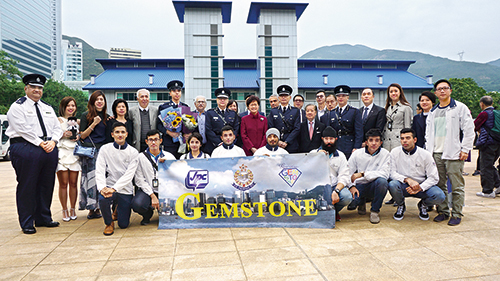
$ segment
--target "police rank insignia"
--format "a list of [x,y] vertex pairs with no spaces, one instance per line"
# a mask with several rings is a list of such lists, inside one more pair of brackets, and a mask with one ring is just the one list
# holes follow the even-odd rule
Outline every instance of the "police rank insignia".
[[235,172],[234,175],[234,182],[232,186],[239,190],[244,191],[248,190],[255,186],[256,183],[253,182],[253,177],[254,179],[253,172],[244,164],[239,167],[240,169]]

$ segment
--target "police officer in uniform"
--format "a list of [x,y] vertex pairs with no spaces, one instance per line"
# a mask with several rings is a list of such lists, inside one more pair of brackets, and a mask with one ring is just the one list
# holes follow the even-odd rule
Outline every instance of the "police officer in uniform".
[[293,90],[289,85],[282,85],[277,88],[277,92],[279,96],[280,105],[276,108],[272,108],[268,116],[268,128],[277,128],[280,132],[280,140],[278,146],[286,150],[290,153],[294,153],[298,152],[299,148],[300,120],[300,112],[298,108],[289,105],[290,97]]
[[[175,132],[167,130],[159,119],[157,122],[157,129],[162,133],[163,137],[163,146],[164,150],[169,152],[179,159],[182,154],[178,152],[180,141],[174,142],[172,138],[180,136],[183,132]],[[175,108],[182,106],[189,107],[188,105],[180,101],[182,93],[183,82],[177,80],[173,80],[166,85],[170,92],[171,100],[159,106],[158,111],[159,116],[162,110],[170,107]],[[179,126],[183,126],[182,124]]]
[[338,149],[344,153],[348,160],[353,150],[361,148],[363,140],[363,126],[361,113],[358,109],[347,104],[349,99],[349,95],[351,91],[350,87],[346,85],[340,85],[334,88],[334,92],[337,96],[338,106],[321,117],[321,122],[328,126],[330,126],[336,130],[338,135]]
[[38,74],[29,74],[23,77],[26,96],[20,98],[12,104],[7,114],[9,125],[6,133],[10,138],[10,152],[12,165],[15,170],[18,183],[16,193],[16,200],[20,225],[24,234],[32,234],[36,233],[35,227],[58,227],[60,223],[53,221],[50,210],[55,180],[55,173],[58,162],[58,153],[57,144],[63,133],[56,115],[52,107],[41,99],[46,78]]
[[222,129],[225,125],[229,125],[233,128],[233,132],[235,132],[237,138],[240,130],[239,128],[240,124],[239,124],[236,112],[232,111],[227,108],[228,100],[231,94],[230,90],[226,88],[217,88],[214,93],[217,99],[217,108],[213,109],[209,109],[206,113],[205,122],[205,132],[207,140],[205,148],[205,153],[211,154],[215,148],[222,144],[221,136],[222,134]]

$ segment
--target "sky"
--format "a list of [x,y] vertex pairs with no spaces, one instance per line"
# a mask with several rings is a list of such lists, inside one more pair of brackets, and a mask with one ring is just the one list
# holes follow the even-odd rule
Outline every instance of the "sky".
[[[420,52],[459,61],[459,52],[463,52],[463,60],[484,63],[500,59],[500,1],[488,0],[424,0],[412,1],[390,0],[347,0],[273,1],[262,0],[253,2],[283,2],[310,3],[297,23],[298,31],[298,56],[320,47],[341,44],[361,44],[378,50],[389,49]],[[62,31],[64,35],[79,37],[94,47],[108,51],[112,47],[142,50],[142,58],[184,58],[183,37],[183,24],[179,22],[171,0],[63,0],[62,5]],[[251,0],[234,0],[232,4],[231,23],[223,25],[223,55],[227,58],[256,58],[256,25],[246,23]]]

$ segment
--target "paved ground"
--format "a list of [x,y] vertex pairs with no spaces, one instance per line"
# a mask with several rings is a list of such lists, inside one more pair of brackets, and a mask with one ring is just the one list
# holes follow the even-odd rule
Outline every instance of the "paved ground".
[[[419,220],[416,199],[408,199],[406,217],[397,223],[392,217],[395,207],[383,206],[381,213],[381,223],[377,225],[369,224],[368,215],[360,216],[355,212],[342,211],[342,220],[335,229],[231,229],[157,230],[155,225],[139,226],[140,218],[134,213],[130,228],[123,230],[117,229],[114,235],[107,237],[102,235],[104,225],[102,220],[86,220],[86,212],[78,212],[78,219],[70,222],[62,222],[61,208],[56,195],[52,205],[55,220],[61,221],[61,226],[53,229],[38,228],[36,235],[23,235],[18,225],[15,201],[15,174],[9,162],[0,162],[0,218],[0,279],[13,280],[202,280],[441,280],[500,280],[500,199],[486,199],[475,196],[475,192],[479,191],[479,177],[467,176],[465,216],[460,226],[451,227],[446,224]],[[467,163],[465,171],[472,173],[475,164]],[[437,214],[432,211],[431,219]]]

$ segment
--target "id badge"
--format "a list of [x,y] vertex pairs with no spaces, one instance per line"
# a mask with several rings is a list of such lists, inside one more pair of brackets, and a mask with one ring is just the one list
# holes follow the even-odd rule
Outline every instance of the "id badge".
[[159,187],[159,183],[158,179],[154,178],[153,180],[152,178],[152,186],[153,188],[157,188]]

